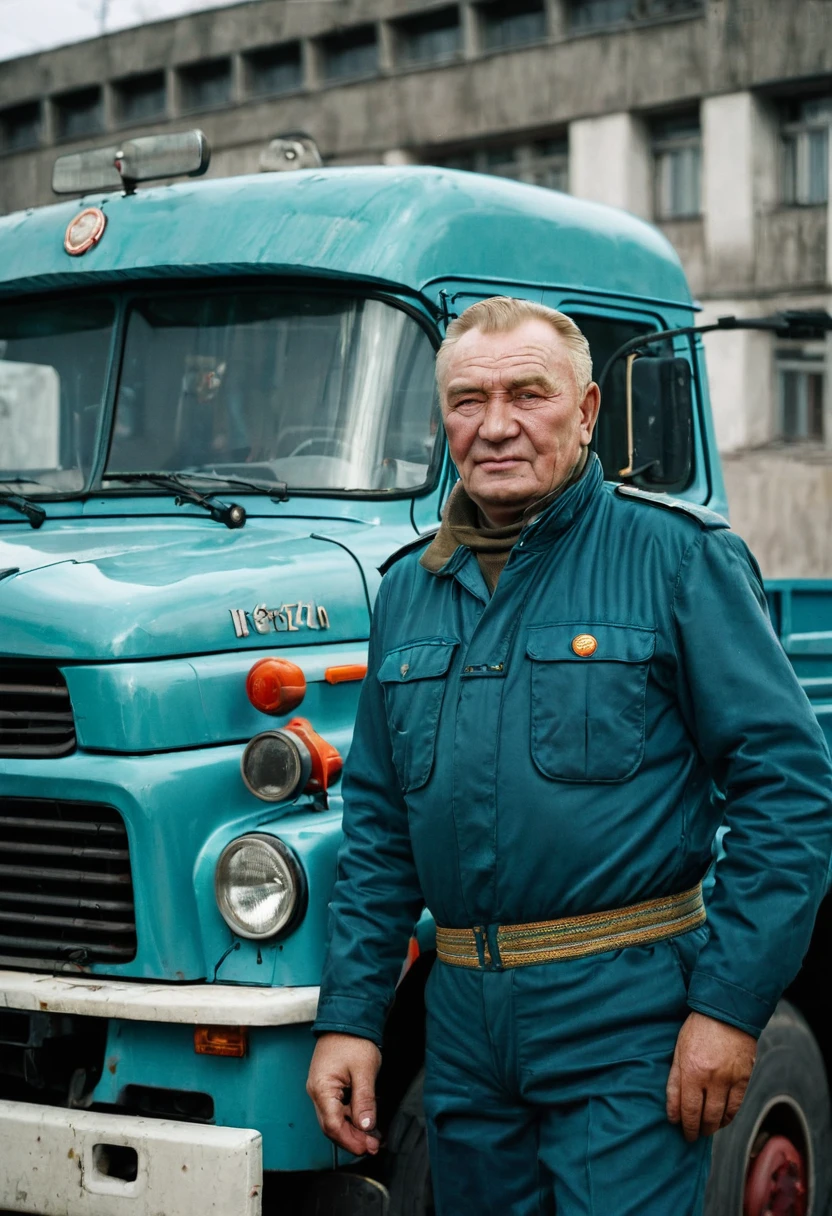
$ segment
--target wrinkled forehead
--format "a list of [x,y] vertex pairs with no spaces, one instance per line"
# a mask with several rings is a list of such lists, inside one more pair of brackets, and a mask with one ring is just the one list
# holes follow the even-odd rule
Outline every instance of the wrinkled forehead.
[[446,388],[460,377],[468,379],[478,374],[485,379],[541,374],[559,376],[569,373],[571,366],[568,349],[560,334],[545,322],[533,319],[508,331],[487,332],[477,329],[469,330],[449,349],[444,368],[444,383]]

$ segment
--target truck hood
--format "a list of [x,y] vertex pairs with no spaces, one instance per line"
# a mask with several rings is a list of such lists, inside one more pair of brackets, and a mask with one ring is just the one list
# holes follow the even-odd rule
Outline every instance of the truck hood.
[[356,521],[250,517],[244,528],[233,532],[207,519],[142,518],[47,522],[41,530],[0,529],[0,654],[12,657],[96,661],[151,658],[360,639],[369,635],[369,607],[360,565],[349,549],[350,534],[371,529]]

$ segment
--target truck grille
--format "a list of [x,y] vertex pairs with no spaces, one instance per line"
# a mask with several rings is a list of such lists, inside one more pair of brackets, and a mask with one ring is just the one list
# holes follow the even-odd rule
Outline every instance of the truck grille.
[[91,803],[21,798],[0,798],[0,956],[10,959],[70,961],[83,965],[94,962],[126,962],[136,955],[136,940],[134,906],[127,833],[122,818],[113,807]]
[[27,665],[0,661],[0,757],[33,758],[49,758],[63,756],[74,750],[76,743],[74,717],[66,684],[59,670],[53,666]]

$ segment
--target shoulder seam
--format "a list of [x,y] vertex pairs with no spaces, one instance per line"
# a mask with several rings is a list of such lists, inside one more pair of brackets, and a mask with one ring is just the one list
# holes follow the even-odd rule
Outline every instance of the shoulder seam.
[[386,558],[384,562],[377,568],[382,578],[394,564],[406,556],[433,541],[439,530],[438,526],[429,532],[423,533],[399,548]]

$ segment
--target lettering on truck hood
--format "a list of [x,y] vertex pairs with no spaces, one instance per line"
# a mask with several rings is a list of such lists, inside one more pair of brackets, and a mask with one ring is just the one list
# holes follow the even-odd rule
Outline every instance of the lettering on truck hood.
[[[250,519],[244,530],[219,529],[211,522],[132,519],[77,526],[0,536],[0,570],[15,570],[0,582],[0,654],[17,657],[96,661],[138,659],[262,648],[271,644],[281,647],[367,638],[369,630],[369,610],[362,571],[349,549],[349,533],[366,526],[308,519]],[[319,533],[336,536],[341,543],[332,543]]]

